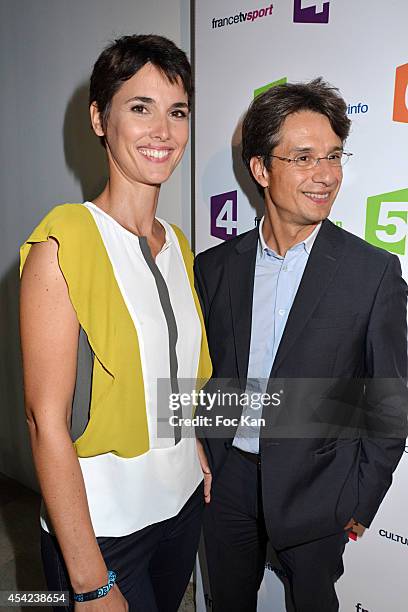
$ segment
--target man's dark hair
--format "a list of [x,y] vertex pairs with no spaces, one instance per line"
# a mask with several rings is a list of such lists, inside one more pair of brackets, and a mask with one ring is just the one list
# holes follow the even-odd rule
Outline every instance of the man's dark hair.
[[307,83],[286,83],[272,87],[255,98],[252,102],[244,118],[242,129],[242,156],[244,163],[252,176],[250,165],[251,158],[257,156],[261,157],[266,167],[270,167],[272,153],[275,147],[279,144],[282,126],[287,116],[300,111],[312,111],[327,116],[333,130],[344,144],[349,134],[351,122],[347,116],[347,106],[338,89],[332,86],[319,77]]
[[101,115],[102,126],[105,130],[113,97],[123,83],[129,79],[141,69],[145,64],[150,63],[161,71],[171,83],[175,83],[179,77],[188,97],[189,106],[191,106],[193,91],[192,73],[190,64],[185,53],[170,40],[162,36],[150,34],[151,35],[133,35],[121,37],[105,48],[94,65],[90,81],[89,105],[95,102]]

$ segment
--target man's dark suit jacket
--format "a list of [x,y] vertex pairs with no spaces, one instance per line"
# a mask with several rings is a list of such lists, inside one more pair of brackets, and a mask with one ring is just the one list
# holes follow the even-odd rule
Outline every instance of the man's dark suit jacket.
[[[261,434],[262,491],[265,520],[272,545],[278,549],[319,538],[340,531],[351,518],[369,527],[392,480],[392,475],[405,448],[407,353],[406,312],[407,290],[397,257],[379,249],[325,220],[315,241],[290,313],[269,379],[271,392],[275,380],[292,379],[330,379],[344,384],[333,384],[335,400],[328,400],[327,389],[320,394],[320,407],[328,406],[333,419],[333,405],[339,416],[344,408],[344,416],[339,421],[347,424],[353,420],[353,412],[363,412],[374,424],[374,432],[361,431],[359,421],[354,435],[306,436],[274,436]],[[252,308],[258,229],[254,229],[198,255],[195,261],[196,283],[203,309],[213,367],[213,379],[236,379],[241,389],[245,390],[250,346]],[[215,491],[217,486],[216,480],[234,436],[234,430],[225,438],[213,437],[212,432],[203,429],[198,434],[203,440],[213,474]],[[380,436],[389,426],[382,421],[395,423],[396,434]],[[283,403],[283,415],[289,414],[292,406]],[[371,380],[374,384],[372,392],[367,391]]]

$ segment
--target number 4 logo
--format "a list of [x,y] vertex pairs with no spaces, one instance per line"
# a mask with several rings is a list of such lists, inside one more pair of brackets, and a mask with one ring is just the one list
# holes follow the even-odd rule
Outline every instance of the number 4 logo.
[[237,190],[216,195],[211,197],[211,235],[222,240],[227,240],[236,236],[237,234]]
[[372,244],[396,254],[400,255],[404,255],[406,250],[406,236],[408,232],[408,189],[399,190],[374,196],[368,198],[367,203],[367,209],[365,239]]

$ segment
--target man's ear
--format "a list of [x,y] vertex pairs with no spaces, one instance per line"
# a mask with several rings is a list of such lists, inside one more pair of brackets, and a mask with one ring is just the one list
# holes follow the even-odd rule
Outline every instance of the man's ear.
[[268,172],[265,166],[262,158],[258,156],[253,156],[250,161],[250,168],[253,176],[258,183],[262,187],[268,187]]
[[95,101],[91,103],[89,111],[90,111],[90,116],[92,127],[94,131],[97,136],[104,137],[105,135],[102,125],[102,119],[101,114],[98,109],[96,102]]

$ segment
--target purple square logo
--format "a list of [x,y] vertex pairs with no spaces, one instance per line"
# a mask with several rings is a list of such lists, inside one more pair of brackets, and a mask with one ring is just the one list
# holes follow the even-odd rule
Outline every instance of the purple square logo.
[[227,240],[237,236],[237,192],[236,190],[212,196],[210,200],[211,208],[211,229],[210,231],[211,235],[222,240]]
[[322,23],[327,24],[329,21],[329,15],[330,1],[316,0],[294,0],[294,22],[299,23]]

